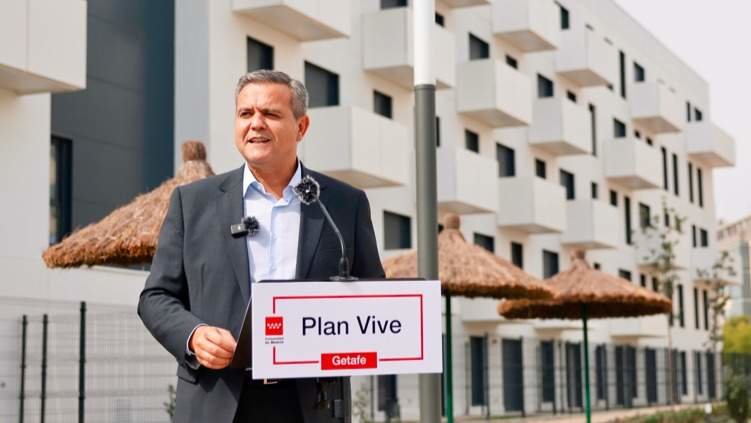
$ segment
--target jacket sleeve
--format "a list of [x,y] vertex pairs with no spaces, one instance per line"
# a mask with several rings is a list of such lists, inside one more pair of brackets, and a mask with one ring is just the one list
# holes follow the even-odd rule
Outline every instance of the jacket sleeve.
[[380,259],[375,235],[371,218],[371,212],[369,202],[365,193],[360,190],[357,206],[357,215],[355,237],[354,242],[355,246],[354,257],[351,271],[352,275],[362,278],[385,278],[385,274]]
[[184,227],[182,201],[180,187],[173,191],[167,213],[160,232],[155,255],[152,262],[151,270],[139,299],[138,313],[144,324],[158,342],[174,356],[180,364],[184,364],[187,357],[186,350],[186,342],[195,327],[202,323],[199,318],[190,312],[189,292],[184,265]]

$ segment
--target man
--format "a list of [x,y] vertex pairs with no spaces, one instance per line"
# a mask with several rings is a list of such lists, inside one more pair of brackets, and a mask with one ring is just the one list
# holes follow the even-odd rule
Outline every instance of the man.
[[[310,121],[306,114],[307,92],[303,84],[278,71],[260,70],[240,77],[236,90],[235,145],[246,163],[238,169],[177,188],[172,195],[149,276],[140,297],[138,312],[149,331],[178,361],[176,422],[336,422],[335,414],[350,417],[349,380],[341,378],[335,383],[326,383],[313,379],[281,380],[270,383],[252,380],[249,371],[229,368],[241,327],[244,310],[250,298],[250,284],[265,279],[324,279],[337,274],[340,249],[334,231],[326,224],[318,206],[301,204],[291,189],[306,174],[313,176],[321,185],[320,196],[344,236],[353,275],[359,277],[383,277],[370,216],[370,207],[364,192],[305,168],[297,158],[297,145],[304,137]],[[259,222],[258,233],[234,237],[229,226],[241,222],[244,216],[254,216]]]

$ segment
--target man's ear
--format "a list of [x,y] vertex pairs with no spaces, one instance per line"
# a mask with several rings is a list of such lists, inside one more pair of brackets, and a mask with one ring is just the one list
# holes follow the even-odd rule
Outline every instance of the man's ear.
[[310,123],[310,120],[308,114],[297,120],[298,131],[297,138],[297,142],[300,142],[303,138],[307,131]]

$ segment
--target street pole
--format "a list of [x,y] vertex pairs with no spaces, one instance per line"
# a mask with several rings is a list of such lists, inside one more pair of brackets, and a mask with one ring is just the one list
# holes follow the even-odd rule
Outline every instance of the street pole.
[[[417,199],[417,237],[418,275],[429,280],[438,279],[437,247],[437,209],[436,176],[435,80],[431,63],[432,54],[430,34],[433,30],[435,9],[434,0],[415,0],[413,12],[413,34],[415,113],[416,177]],[[419,377],[420,423],[433,423],[441,421],[440,398],[441,374],[421,374]]]

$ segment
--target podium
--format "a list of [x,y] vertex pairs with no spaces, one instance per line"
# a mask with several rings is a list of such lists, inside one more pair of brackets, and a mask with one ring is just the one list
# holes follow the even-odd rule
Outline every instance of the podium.
[[238,368],[252,368],[252,379],[312,378],[411,373],[442,373],[441,293],[439,281],[428,281],[415,279],[339,281],[262,281],[251,285],[251,300],[247,307],[232,366]]

